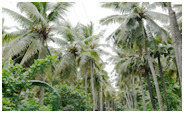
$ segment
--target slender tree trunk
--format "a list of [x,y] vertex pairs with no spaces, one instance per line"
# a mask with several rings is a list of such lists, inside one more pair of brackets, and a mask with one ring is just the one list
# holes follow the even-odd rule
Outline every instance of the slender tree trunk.
[[44,87],[40,87],[40,105],[43,105],[44,103]]
[[129,92],[128,89],[127,85],[126,87],[127,98],[128,98],[130,104],[130,108],[133,108],[133,102],[132,97]]
[[108,111],[110,111],[110,103],[109,98],[107,101]]
[[95,103],[96,107],[95,112],[97,110],[98,112],[98,101],[97,100],[99,96],[97,92],[98,92],[96,87],[95,89],[94,87],[95,91]]
[[137,102],[136,93],[134,80],[135,79],[132,74],[132,89],[134,100],[134,107],[137,108]]
[[157,59],[158,57],[158,62],[160,73],[162,85],[163,87],[164,95],[165,103],[166,101],[167,110],[170,111],[170,108],[168,102],[166,90],[165,82],[163,73],[162,68],[161,62],[160,59],[160,54],[158,51],[158,55]]
[[170,21],[170,25],[171,29],[172,39],[174,47],[176,60],[178,71],[180,80],[181,92],[182,94],[182,42],[181,33],[180,33],[176,17],[174,10],[172,9],[171,2],[168,2],[168,9]]
[[88,86],[87,81],[87,76],[88,78],[87,73],[87,72],[86,70],[85,77],[85,87],[86,97],[87,95],[88,91],[87,93],[87,86],[88,88],[87,84]]
[[27,87],[26,91],[25,100],[28,100],[29,96],[28,92],[29,94],[29,89]]
[[73,88],[75,83],[74,79],[72,79],[71,84],[71,85]]
[[[40,105],[42,105],[44,104],[44,87],[40,87],[40,103],[39,101]],[[41,43],[41,47],[39,53],[38,59],[39,57],[39,59],[44,58],[42,51],[43,53],[42,49],[44,48],[44,39],[42,38],[40,39]],[[41,75],[41,80],[44,81],[46,81],[44,79],[44,75]]]
[[131,108],[130,103],[126,94],[126,90],[124,93],[124,94],[128,108]]
[[93,75],[94,77],[93,72],[93,61],[91,61],[91,87],[93,99],[93,105],[94,103],[93,110],[94,112],[97,108],[96,103],[96,98],[94,86],[94,80]]
[[148,88],[151,101],[153,109],[155,110],[156,109],[155,102],[154,102],[152,90],[149,76],[148,70],[145,66],[146,81],[147,79]]
[[113,110],[111,111],[115,111],[115,102],[113,100],[112,105]]
[[143,105],[143,109],[145,112],[146,108],[146,104],[145,100],[144,89],[142,83],[141,76],[139,75],[140,84],[141,88],[142,97]]
[[159,85],[157,79],[155,70],[153,66],[153,63],[149,52],[146,47],[146,52],[148,60],[149,66],[150,67],[154,82],[156,90],[158,101],[160,110],[163,111],[164,110],[163,107],[162,98],[160,92]]
[[102,74],[100,77],[101,82],[100,83],[100,111],[103,111],[103,94],[102,89],[103,91],[103,87]]
[[104,103],[105,105],[105,111],[107,111],[107,99],[106,98]]

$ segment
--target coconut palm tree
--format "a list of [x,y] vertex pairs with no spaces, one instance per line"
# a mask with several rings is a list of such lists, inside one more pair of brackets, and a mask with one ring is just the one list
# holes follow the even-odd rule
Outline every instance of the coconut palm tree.
[[[173,39],[173,43],[175,51],[176,60],[179,73],[180,78],[180,82],[181,86],[182,86],[182,62],[181,64],[182,60],[182,40],[181,33],[179,29],[179,27],[177,21],[176,15],[174,10],[173,10],[170,2],[167,3],[169,15],[170,20],[171,32],[173,38],[171,39]],[[181,88],[181,93],[182,91],[182,87]]]
[[[55,29],[56,33],[60,34],[62,36],[59,38],[53,38],[53,41],[58,44],[61,47],[55,50],[62,54],[59,62],[56,66],[56,70],[55,74],[61,76],[61,79],[67,79],[74,85],[73,81],[80,77],[84,78],[86,95],[87,95],[88,87],[88,79],[89,77],[91,81],[90,83],[91,87],[91,91],[93,98],[94,106],[93,110],[97,109],[97,100],[95,90],[98,89],[95,85],[97,85],[94,83],[97,83],[96,78],[99,78],[96,76],[100,74],[97,74],[97,70],[100,70],[100,61],[102,64],[102,60],[99,55],[102,53],[106,53],[101,49],[98,47],[103,46],[97,42],[99,42],[99,37],[102,37],[102,32],[96,33],[95,35],[94,29],[94,25],[91,23],[88,25],[77,24],[74,28],[69,22],[64,21],[66,22],[59,22],[57,23],[57,27]],[[77,76],[77,67],[80,71],[80,75],[83,75],[81,76]]]
[[68,79],[68,81],[73,81],[71,82],[70,82],[73,87],[76,79],[77,81],[77,62],[76,60],[79,54],[79,53],[81,46],[78,42],[83,39],[82,38],[80,35],[81,31],[81,24],[77,24],[76,26],[72,26],[70,22],[64,21],[65,22],[61,22],[57,23],[57,27],[55,28],[55,32],[62,36],[59,38],[53,38],[53,41],[60,47],[56,49],[55,49],[58,53],[59,61],[56,66],[55,77],[59,77],[56,75],[59,75],[61,79],[57,79],[61,81],[65,80],[65,83]]
[[[127,84],[131,82],[132,82],[132,91],[134,99],[134,107],[136,108],[138,107],[136,96],[135,83],[136,77],[137,79],[139,75],[139,79],[140,79],[141,79],[141,75],[140,75],[143,65],[144,65],[142,60],[140,59],[138,55],[137,56],[135,55],[127,54],[127,52],[119,51],[118,54],[120,55],[118,59],[118,57],[113,57],[114,59],[115,64],[116,62],[115,70],[117,70],[118,78],[118,84],[123,87],[124,83],[126,85],[127,80],[128,82]],[[141,86],[141,87],[143,103],[144,111],[146,108],[145,99],[144,92],[143,94],[144,90],[143,85],[139,85]],[[143,83],[139,80],[140,83],[141,84]],[[121,83],[122,81],[123,83],[123,84]]]
[[[65,14],[67,10],[67,8],[71,6],[73,4],[71,3],[63,2],[57,3],[37,2],[31,2],[33,3],[27,2],[19,2],[18,4],[17,2],[17,7],[21,10],[22,14],[20,14],[9,9],[5,8],[3,8],[3,12],[9,14],[13,19],[19,23],[22,28],[22,30],[20,30],[24,33],[22,34],[15,39],[11,41],[8,45],[4,47],[3,52],[3,56],[5,60],[9,58],[13,58],[14,60],[22,65],[29,66],[32,62],[33,64],[33,60],[38,58],[39,59],[44,58],[51,53],[49,52],[48,47],[48,41],[52,35],[52,24],[51,24],[59,19],[63,19],[63,14]],[[40,104],[43,105],[44,89],[45,88],[41,87],[40,98]],[[42,79],[44,82],[44,75],[42,75]]]
[[173,48],[170,42],[171,42],[171,38],[169,38],[167,39],[167,43],[165,43],[160,39],[162,38],[157,37],[153,39],[156,41],[154,41],[156,46],[155,45],[152,49],[152,52],[155,58],[157,58],[159,71],[161,79],[162,87],[163,85],[164,98],[167,108],[168,111],[170,111],[170,107],[168,103],[167,95],[166,90],[165,80],[163,71],[165,70],[163,70],[162,61],[161,63],[162,58],[167,58],[165,57],[171,55],[175,56],[172,54]]
[[[84,26],[82,28],[82,34],[84,38],[82,39],[85,39],[80,41],[80,42],[82,45],[82,49],[81,47],[80,54],[78,60],[80,68],[81,74],[83,74],[85,79],[85,89],[87,94],[87,84],[88,72],[90,72],[90,76],[91,90],[93,98],[93,101],[94,105],[93,110],[96,110],[97,108],[97,99],[95,91],[96,88],[95,85],[98,84],[98,81],[94,78],[98,78],[97,75],[100,77],[99,80],[101,80],[102,79],[100,74],[97,73],[100,72],[101,68],[100,66],[103,62],[104,61],[100,58],[100,54],[104,54],[107,55],[108,53],[104,51],[104,50],[99,47],[104,46],[106,45],[102,44],[99,44],[99,38],[102,37],[103,33],[103,31],[99,32],[100,33],[95,33],[94,28],[94,27],[93,23],[88,24],[90,25]],[[99,81],[99,84],[101,84],[100,81]],[[102,106],[101,107],[102,109]]]
[[[182,87],[182,63],[181,65],[182,59],[182,45],[181,47],[182,43],[181,30],[181,26],[182,20],[181,22],[182,16],[181,9],[181,5],[174,5],[174,8],[171,3],[172,2],[154,2],[156,3],[152,3],[150,8],[152,9],[153,7],[153,9],[159,6],[166,11],[168,11],[169,18],[170,22],[170,26],[169,30],[171,31],[171,36],[173,44],[175,50],[175,54],[177,65],[179,75],[180,79],[180,84]],[[177,13],[173,10],[173,8],[176,9]],[[181,87],[181,91],[182,93],[182,89]],[[179,22],[180,26],[178,24]],[[178,10],[179,8],[179,12]]]
[[153,66],[152,59],[149,52],[149,48],[150,42],[152,38],[149,34],[153,34],[154,32],[154,35],[159,36],[163,38],[164,41],[167,36],[167,35],[166,31],[153,21],[153,19],[159,20],[163,22],[163,21],[168,22],[168,16],[160,13],[148,10],[149,8],[149,3],[134,3],[118,2],[115,2],[111,3],[102,3],[102,7],[114,9],[115,11],[120,12],[120,15],[114,15],[101,19],[100,23],[104,24],[108,24],[113,22],[117,22],[121,24],[109,37],[113,37],[118,44],[118,46],[123,46],[123,48],[133,48],[137,47],[139,51],[140,55],[140,57],[142,56],[143,48],[145,48],[145,53],[146,51],[147,58],[154,80],[156,90],[159,103],[160,110],[164,110],[163,107],[162,98],[160,94],[160,91],[157,79],[155,70]]

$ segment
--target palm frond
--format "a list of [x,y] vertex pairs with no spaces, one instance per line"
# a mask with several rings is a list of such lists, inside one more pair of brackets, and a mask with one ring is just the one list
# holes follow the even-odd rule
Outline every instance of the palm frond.
[[115,11],[122,12],[120,13],[125,13],[130,11],[136,7],[137,7],[137,4],[139,3],[133,2],[106,2],[102,3],[101,7],[106,8],[110,8],[114,10]]
[[166,23],[166,25],[169,21],[169,16],[165,14],[153,11],[150,11],[146,12],[147,15],[154,20],[161,21],[159,22]]
[[61,75],[61,78],[66,79],[72,77],[74,77],[76,74],[77,69],[76,71],[76,64],[75,57],[71,52],[70,54],[69,52],[65,54],[61,60],[57,65],[56,68],[56,73],[55,71],[56,75]]
[[31,82],[33,86],[34,85],[44,87],[51,92],[52,92],[58,97],[60,97],[60,95],[55,88],[50,85],[47,83],[43,81],[37,80],[31,80],[28,82]]
[[127,15],[110,15],[112,16],[108,16],[106,17],[101,19],[100,22],[102,25],[107,25],[111,23],[122,23],[123,21],[123,19],[124,21]]
[[147,6],[147,9],[150,10],[157,9],[155,8],[160,7],[165,11],[167,11],[167,6],[166,2],[155,2]]
[[7,13],[7,14],[20,24],[21,26],[26,27],[31,27],[29,26],[33,25],[32,21],[31,21],[25,17],[11,10],[6,8],[2,8],[3,10],[3,12]]
[[7,44],[13,40],[20,36],[27,31],[25,30],[23,30],[19,29],[18,31],[14,31],[14,32],[7,33],[2,37],[2,41],[3,45],[6,44]]
[[159,36],[164,40],[162,41],[166,41],[165,37],[166,39],[168,36],[167,32],[156,23],[151,19],[146,19],[147,25],[146,26],[154,35]]
[[106,8],[110,8],[116,11],[120,11],[120,5],[119,7],[120,3],[118,2],[103,2],[102,4],[101,2],[101,7]]
[[6,59],[13,57],[15,55],[19,54],[26,49],[27,49],[28,45],[31,43],[34,38],[34,36],[33,38],[34,34],[30,34],[26,35],[23,35],[15,39],[6,46],[3,48],[3,57]]
[[58,2],[60,3],[56,3],[53,7],[52,5],[52,9],[50,9],[51,11],[48,15],[48,19],[49,21],[53,21],[57,19],[58,17],[62,19],[64,19],[64,17],[62,16],[64,16],[66,11],[68,11],[68,8],[72,6],[73,4],[74,3],[66,2]]
[[29,59],[34,56],[34,55],[38,53],[40,46],[40,41],[38,39],[34,39],[30,45],[29,46],[27,50],[26,51],[26,52],[23,57],[20,64],[22,65],[26,62],[29,60],[27,59]]
[[79,60],[80,72],[83,73],[86,71],[90,64],[89,65],[90,61],[90,57],[87,55],[83,53],[80,57]]
[[49,51],[47,46],[40,45],[39,52],[39,56],[38,57],[39,59],[46,58],[46,56],[50,55],[50,51]]
[[47,13],[46,15],[47,11],[46,13],[48,5],[50,3],[46,2],[30,2],[35,5],[35,7],[38,9],[39,13],[44,17],[42,18],[46,18],[46,17]]
[[19,2],[18,4],[17,2],[17,7],[22,11],[20,12],[24,12],[27,16],[28,17],[32,20],[34,21],[38,21],[41,20],[45,25],[46,23],[46,21],[43,17],[38,10],[35,5],[29,2]]
[[60,46],[64,46],[68,44],[68,42],[60,38],[54,37],[49,37],[48,39],[52,40],[53,42]]

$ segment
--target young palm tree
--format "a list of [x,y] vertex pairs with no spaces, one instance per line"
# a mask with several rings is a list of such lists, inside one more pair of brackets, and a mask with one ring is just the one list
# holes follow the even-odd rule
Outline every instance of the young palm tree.
[[152,19],[154,19],[167,22],[168,18],[168,16],[160,13],[148,10],[149,8],[149,3],[134,3],[118,2],[115,2],[111,3],[104,3],[103,2],[102,7],[114,9],[116,11],[120,12],[120,15],[116,15],[110,16],[105,18],[100,21],[102,24],[108,24],[113,22],[117,22],[121,24],[110,36],[110,37],[114,37],[115,41],[117,42],[119,46],[122,46],[128,48],[138,47],[139,49],[140,57],[142,53],[142,48],[145,48],[145,51],[147,55],[147,57],[154,81],[158,99],[159,103],[160,110],[164,110],[163,107],[162,98],[160,94],[160,91],[158,83],[156,76],[156,74],[148,48],[150,44],[147,44],[150,42],[148,41],[152,39],[149,34],[152,33],[163,38],[164,39],[167,35],[166,31],[157,25]]

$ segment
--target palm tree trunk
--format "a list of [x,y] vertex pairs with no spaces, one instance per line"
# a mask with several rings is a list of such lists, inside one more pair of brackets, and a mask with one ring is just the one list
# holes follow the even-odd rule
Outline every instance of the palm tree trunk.
[[87,79],[88,75],[87,77],[87,72],[86,70],[85,77],[85,87],[86,97],[87,95]]
[[108,98],[107,103],[108,111],[110,111],[110,102]]
[[[40,100],[39,104],[42,105],[44,104],[44,87],[40,87]],[[38,58],[40,59],[43,58],[42,51],[42,50],[44,47],[44,41],[43,37],[40,38],[41,44],[41,48],[40,49]],[[45,76],[41,75],[41,80],[44,81],[44,77]]]
[[134,107],[137,108],[137,102],[136,93],[134,81],[135,78],[132,76],[132,89],[134,100]]
[[146,104],[145,100],[144,89],[142,83],[141,76],[139,75],[140,84],[141,88],[142,97],[143,105],[143,109],[145,112],[146,108]]
[[147,79],[148,88],[151,101],[153,109],[156,110],[155,102],[154,102],[152,90],[149,76],[148,70],[145,66],[146,81]]
[[93,72],[93,61],[91,61],[91,87],[93,99],[93,105],[94,103],[93,110],[94,111],[95,111],[97,107],[96,106],[96,98],[94,86]]
[[131,108],[133,108],[133,101],[132,96],[129,92],[128,97],[129,99],[131,104]]
[[94,90],[95,88],[94,92],[95,90],[94,94],[95,92],[95,103],[96,107],[95,111],[98,111],[98,104],[97,100],[98,96],[97,89],[95,86]]
[[129,92],[128,89],[127,85],[126,87],[127,98],[128,98],[130,104],[130,108],[133,108],[133,102],[132,97]]
[[40,105],[43,105],[44,103],[44,87],[40,87]]
[[131,108],[130,103],[126,94],[126,90],[124,93],[124,94],[126,101],[126,102],[128,106],[128,108]]
[[72,88],[73,87],[75,86],[75,82],[74,79],[72,79],[71,84]]
[[146,49],[147,59],[148,57],[148,62],[150,67],[154,82],[156,90],[158,101],[160,110],[163,111],[164,110],[163,107],[162,98],[160,92],[159,85],[157,79],[155,70],[153,66],[153,64],[149,51],[148,52],[147,48],[144,49]]
[[161,62],[160,59],[160,54],[158,51],[158,57],[157,55],[158,62],[160,73],[162,85],[163,87],[164,95],[165,103],[166,101],[167,110],[170,111],[170,108],[168,102],[166,90],[165,82],[163,73],[162,68]]
[[105,111],[107,111],[107,99],[106,98],[104,103],[105,105]]
[[171,2],[168,2],[168,9],[170,21],[170,25],[171,29],[172,39],[174,47],[176,60],[178,71],[180,80],[181,92],[182,94],[182,44],[181,33],[180,33],[176,17],[174,10],[172,9]]
[[26,91],[25,100],[28,100],[29,96],[28,92],[29,94],[29,89],[27,87]]
[[103,111],[103,93],[102,95],[103,91],[102,93],[103,87],[102,74],[100,77],[101,80],[100,85],[100,111]]

